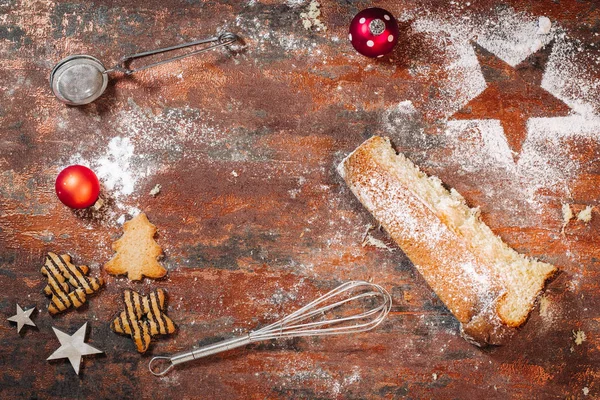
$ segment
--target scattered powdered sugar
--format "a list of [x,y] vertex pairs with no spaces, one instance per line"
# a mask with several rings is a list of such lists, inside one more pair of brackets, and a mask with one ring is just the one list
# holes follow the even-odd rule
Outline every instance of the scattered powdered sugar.
[[414,115],[417,111],[413,104],[410,100],[406,100],[399,103],[396,107],[397,112],[404,115]]
[[[570,40],[568,36],[560,26],[556,26],[541,35],[540,27],[544,26],[544,33],[547,29],[546,23],[533,16],[517,12],[509,8],[505,8],[483,21],[475,17],[466,16],[462,19],[447,17],[406,13],[402,18],[406,20],[414,18],[412,28],[415,32],[427,34],[440,51],[445,53],[447,62],[446,69],[448,76],[444,82],[439,82],[446,95],[444,101],[449,116],[468,101],[485,89],[486,84],[480,71],[480,67],[471,44],[474,41],[510,65],[515,66],[542,46],[555,41],[551,56],[545,71],[542,87],[565,102],[577,112],[585,115],[590,112],[590,104],[596,104],[600,94],[600,83],[591,76],[588,69],[578,62],[579,46],[574,40]],[[460,97],[456,97],[452,87],[457,91]]]
[[291,7],[296,7],[300,5],[301,5],[307,1],[305,0],[286,0],[286,4]]
[[[238,15],[235,20],[235,25],[237,29],[244,32],[246,40],[250,43],[247,47],[247,54],[253,57],[258,53],[265,54],[271,52],[291,51],[309,53],[317,45],[307,37],[299,37],[292,33],[282,35],[278,29],[272,29],[270,20],[262,20],[256,17],[251,19],[242,15]],[[253,58],[256,64],[260,59]]]
[[[534,206],[539,205],[543,199],[538,198],[539,189],[552,189],[561,195],[568,196],[568,185],[580,172],[580,164],[571,157],[564,145],[567,139],[576,136],[591,136],[600,129],[600,123],[584,119],[581,115],[565,117],[541,118],[531,118],[528,123],[528,134],[519,157],[516,162],[506,140],[502,126],[498,120],[470,120],[448,121],[445,130],[446,137],[452,141],[455,158],[461,162],[461,170],[474,173],[484,170],[493,171],[511,177],[512,185],[520,187],[522,199]],[[543,207],[535,207],[536,212],[543,212]]]
[[143,178],[152,170],[144,168],[142,171],[135,162],[135,158],[134,147],[129,138],[123,138],[118,136],[111,139],[104,153],[95,159],[88,159],[84,158],[79,154],[75,154],[69,159],[69,164],[77,164],[87,166],[95,172],[99,179],[103,188],[107,190],[106,194],[115,200],[115,206],[133,216],[137,215],[140,211],[137,207],[130,205],[131,201],[128,198],[136,191],[136,183]]
[[546,331],[551,329],[556,326],[556,322],[561,318],[563,312],[561,306],[561,302],[554,300],[547,295],[542,295],[539,299],[539,313],[542,322],[541,326],[542,330]]
[[422,16],[415,13],[406,13],[400,17],[405,20],[413,19],[412,28],[414,32],[426,34],[432,41],[431,45],[438,48],[441,54],[445,54],[446,64],[444,71],[447,76],[435,84],[444,97],[437,100],[433,99],[421,112],[439,113],[446,118],[452,115],[471,99],[475,97],[485,89],[486,84],[471,42],[476,42],[512,66],[516,66],[534,51],[551,41],[551,35],[538,35],[538,22],[535,17],[505,9],[483,21],[468,15],[461,19],[454,17],[443,17],[431,15]]
[[465,163],[465,170],[473,172],[490,165],[497,164],[503,165],[507,168],[514,168],[513,159],[509,146],[499,120],[459,120],[455,121],[448,121],[445,132],[448,138],[456,140],[457,151],[467,153],[473,144],[479,145],[477,150],[482,156],[476,157],[469,163]]
[[[140,211],[136,206],[138,197],[142,195],[141,186],[156,173],[166,170],[177,161],[183,158],[184,153],[194,155],[194,148],[185,145],[191,141],[212,145],[223,142],[224,138],[211,123],[211,119],[192,107],[168,108],[155,114],[151,109],[138,106],[133,100],[129,99],[128,106],[118,111],[110,117],[110,125],[114,127],[116,135],[109,140],[105,147],[96,146],[92,154],[83,155],[77,152],[69,159],[69,164],[79,164],[87,166],[95,172],[108,196],[113,199],[117,209],[133,216],[137,215]],[[160,188],[155,185],[150,194],[154,196],[158,194]],[[155,157],[158,152],[160,158]],[[112,216],[116,219],[118,214]]]
[[323,367],[316,365],[312,361],[299,358],[295,360],[289,359],[285,361],[285,364],[281,370],[285,372],[279,374],[279,378],[288,386],[312,384],[320,387],[320,392],[328,392],[332,396],[337,398],[351,386],[359,383],[362,378],[360,367],[353,365],[351,370],[344,373],[336,372],[332,372],[329,368],[325,369]]
[[591,123],[599,125],[600,121],[598,113],[600,105],[600,82],[592,76],[589,70],[578,59],[579,52],[577,44],[569,40],[565,34],[561,33],[557,38],[551,55],[546,67],[541,86],[546,90],[564,102],[583,118],[588,125]]
[[512,66],[515,66],[524,60],[534,51],[541,47],[538,41],[542,40],[542,45],[548,43],[552,37],[538,35],[538,19],[524,13],[518,13],[511,9],[502,9],[497,15],[486,20],[484,24],[473,27],[476,42]]
[[154,150],[167,150],[171,157],[178,157],[183,153],[185,142],[192,140],[199,143],[208,143],[216,138],[217,132],[213,127],[214,120],[198,109],[187,106],[176,108],[168,108],[157,113],[147,107],[141,107],[135,103],[133,99],[128,99],[128,107],[118,111],[113,119],[117,132],[129,138],[138,147],[143,151]]
[[[443,70],[446,76],[437,83],[439,96],[432,98],[417,109],[410,101],[404,101],[389,108],[382,116],[384,125],[397,141],[419,142],[423,150],[427,151],[428,135],[423,132],[421,119],[441,119],[440,132],[451,155],[445,163],[455,163],[465,173],[484,173],[503,178],[511,186],[504,189],[514,192],[514,201],[519,197],[536,213],[543,213],[546,199],[540,193],[545,189],[551,189],[559,196],[569,197],[569,183],[583,172],[580,163],[571,155],[568,143],[577,138],[595,138],[600,129],[600,118],[598,114],[600,94],[600,83],[592,77],[588,66],[581,61],[580,45],[570,38],[562,28],[545,17],[540,18],[505,7],[494,12],[484,20],[465,11],[462,18],[419,13],[411,11],[401,16],[402,21],[413,19],[412,28],[415,32],[426,35],[444,56]],[[519,156],[511,152],[499,120],[451,120],[452,115],[484,90],[487,86],[471,42],[477,43],[510,65],[515,66],[537,50],[554,40],[551,56],[546,64],[541,87],[567,104],[574,111],[568,117],[530,118],[527,124],[527,135]],[[482,189],[491,195],[499,188],[488,182],[482,182]],[[415,73],[415,79],[427,79]]]
[[360,371],[358,367],[354,367],[352,374],[344,377],[343,380],[335,380],[331,387],[331,393],[335,396],[339,396],[343,389],[344,389],[348,386],[359,382],[361,378]]
[[420,123],[420,119],[421,117],[411,101],[407,100],[399,103],[395,106],[391,107],[385,111],[383,121],[385,126],[389,131],[394,130],[400,130],[402,134],[407,135],[415,134],[415,125]]
[[[279,25],[280,21],[269,18],[262,18],[251,15],[239,14],[234,20],[235,30],[243,37],[246,44],[244,53],[239,55],[247,61],[259,64],[265,59],[280,58],[288,58],[290,52],[293,52],[295,57],[305,57],[306,61],[312,63],[325,64],[332,58],[321,48],[323,40],[330,40],[336,44],[341,40],[336,36],[330,37],[325,35],[327,28],[320,18],[322,16],[320,2],[313,0],[308,3],[304,0],[287,1],[288,12],[293,15],[302,31],[302,33],[294,29],[286,29],[283,31]],[[295,62],[290,67],[296,68]],[[266,8],[271,6],[262,5]],[[294,28],[295,24],[291,23]]]
[[139,176],[133,174],[131,170],[131,162],[134,152],[134,148],[129,138],[115,137],[110,140],[108,147],[107,154],[97,161],[98,165],[95,170],[100,180],[102,180],[107,189],[111,190],[114,195],[118,198],[124,195],[128,195],[133,192],[135,183]]

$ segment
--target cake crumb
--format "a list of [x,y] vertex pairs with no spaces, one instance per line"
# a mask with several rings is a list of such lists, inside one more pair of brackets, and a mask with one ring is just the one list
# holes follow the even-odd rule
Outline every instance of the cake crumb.
[[542,16],[540,16],[538,22],[538,27],[537,34],[540,35],[545,35],[549,33],[551,29],[552,24],[550,19],[548,17]]
[[588,387],[584,387],[582,390],[582,391],[585,397],[586,396],[589,394],[589,389]]
[[362,246],[362,247],[371,246],[381,249],[385,249],[391,252],[395,251],[394,250],[393,248],[389,247],[386,243],[381,240],[374,237],[369,233],[367,233],[367,234],[363,241]]
[[92,206],[95,211],[97,211],[101,209],[103,207],[104,203],[103,199],[99,197],[96,202]]
[[574,344],[579,345],[586,341],[586,336],[584,332],[585,331],[579,330],[576,331],[574,330],[572,331],[573,335]]
[[561,231],[564,235],[564,231],[569,222],[574,216],[569,204],[564,203],[566,204],[562,204],[562,209],[563,223]]
[[371,246],[382,249],[385,249],[391,252],[395,250],[387,245],[383,241],[376,238],[371,235],[370,232],[375,227],[371,224],[368,224],[364,233],[362,243],[362,247]]
[[155,197],[160,193],[162,186],[160,184],[156,184],[152,190],[148,193],[153,197]]
[[438,377],[437,374],[438,373],[433,373],[432,376],[433,381],[436,381]]
[[232,170],[231,175],[234,177],[238,177],[238,173],[234,170]]
[[592,206],[586,206],[586,208],[579,212],[577,216],[577,219],[586,223],[590,222],[592,217]]
[[318,19],[321,15],[320,6],[321,6],[319,2],[315,0],[312,0],[309,5],[307,11],[300,14],[300,17],[302,20],[303,27],[307,30],[313,29],[326,31],[327,29],[325,25]]

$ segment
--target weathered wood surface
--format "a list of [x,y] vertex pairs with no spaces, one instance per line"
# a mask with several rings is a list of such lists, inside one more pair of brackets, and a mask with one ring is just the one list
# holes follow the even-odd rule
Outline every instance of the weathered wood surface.
[[[395,53],[377,62],[357,55],[346,40],[349,20],[370,2],[322,1],[322,20],[327,32],[304,30],[300,16],[308,4],[298,1],[96,1],[9,0],[0,2],[0,306],[0,398],[342,398],[529,399],[600,398],[600,252],[597,244],[600,216],[595,208],[589,225],[573,220],[561,235],[561,203],[571,204],[575,210],[598,203],[598,130],[562,138],[554,144],[570,151],[569,162],[578,162],[577,173],[567,181],[534,189],[535,207],[528,201],[529,175],[494,166],[470,168],[470,156],[458,157],[457,143],[446,138],[443,127],[449,117],[437,112],[448,63],[438,37],[412,30],[410,17],[400,23],[403,36]],[[400,149],[426,170],[461,192],[471,205],[480,206],[484,221],[517,251],[557,264],[564,272],[548,286],[542,311],[537,307],[523,330],[505,346],[480,350],[459,337],[457,323],[383,231],[371,233],[395,251],[361,245],[368,225],[375,223],[334,172],[338,161],[372,134],[389,134]],[[281,317],[344,280],[371,279],[389,289],[396,301],[388,320],[374,332],[342,337],[303,339],[251,346],[181,367],[161,379],[147,373],[150,356],[171,353],[242,332]],[[50,94],[47,79],[54,62],[70,54],[91,53],[111,66],[121,55],[209,35],[224,28],[241,34],[246,46],[212,53],[113,81],[106,94],[93,105],[77,108],[63,106]],[[598,81],[599,10],[595,1],[473,1],[467,6],[445,1],[377,2],[397,15],[429,15],[444,18],[495,18],[502,12],[550,17],[582,48],[577,57],[590,82]],[[73,212],[58,202],[53,189],[55,176],[74,156],[93,161],[105,156],[111,138],[127,138],[136,147],[129,166],[136,180],[132,193],[118,197],[105,187],[106,209],[95,215]],[[157,241],[165,250],[166,279],[136,283],[106,275],[100,267],[113,255],[109,245],[121,234],[118,219],[130,206],[144,211],[159,230]],[[130,339],[110,332],[109,323],[121,307],[121,292],[126,288],[147,292],[159,286],[169,291],[168,314],[180,328],[175,336],[156,341],[146,355],[138,355]],[[47,251],[67,253],[107,280],[105,289],[80,310],[50,318],[40,269]],[[85,358],[78,378],[66,360],[44,361],[58,345],[51,326],[72,333],[87,320],[91,328],[87,338],[106,355]],[[37,306],[36,329],[25,329],[22,335],[5,319],[14,313],[16,302],[25,307]],[[410,99],[421,117],[402,118],[392,113],[397,104]],[[573,331],[584,331],[587,339],[578,346],[573,339]],[[147,194],[158,182],[163,188],[157,197]],[[476,157],[480,142],[465,141]],[[522,96],[532,107],[540,98]],[[457,112],[467,101],[455,104]]]

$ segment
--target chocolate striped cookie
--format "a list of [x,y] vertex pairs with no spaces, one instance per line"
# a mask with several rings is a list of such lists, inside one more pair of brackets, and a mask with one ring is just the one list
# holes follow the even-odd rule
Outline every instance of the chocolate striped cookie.
[[51,296],[51,301],[48,307],[48,311],[53,315],[67,310],[71,307],[77,308],[84,304],[86,300],[86,296],[93,294],[99,290],[105,282],[100,278],[92,278],[87,276],[89,269],[86,265],[78,266],[71,263],[71,258],[68,254],[58,255],[49,251],[46,257],[45,263],[41,270],[42,274],[47,277],[48,283],[43,292],[48,296]]
[[150,344],[152,337],[174,333],[176,329],[174,324],[170,318],[164,313],[165,303],[165,293],[162,289],[158,289],[148,295],[143,295],[131,290],[125,290],[123,295],[124,299],[125,309],[115,318],[111,324],[111,330],[117,333],[130,335],[136,346],[138,352],[143,353],[147,350]]

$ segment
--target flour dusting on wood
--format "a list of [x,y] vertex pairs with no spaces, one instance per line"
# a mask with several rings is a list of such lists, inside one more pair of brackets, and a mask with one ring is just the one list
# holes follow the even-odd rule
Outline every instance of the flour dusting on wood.
[[[527,209],[529,213],[541,215],[547,208],[545,192],[549,190],[557,196],[567,199],[570,195],[569,184],[583,173],[582,166],[572,155],[570,143],[581,138],[595,138],[600,130],[600,82],[592,78],[589,69],[579,61],[580,52],[577,45],[557,23],[553,24],[549,19],[515,11],[507,7],[484,18],[468,13],[461,19],[408,11],[401,15],[401,20],[412,20],[413,31],[426,35],[433,47],[437,47],[446,62],[440,70],[430,69],[429,73],[446,76],[435,82],[440,87],[431,100],[411,109],[406,101],[391,106],[383,116],[383,122],[395,143],[402,146],[404,142],[417,158],[427,159],[428,141],[444,140],[448,151],[444,167],[455,168],[465,174],[487,174],[491,179],[482,181],[481,190],[492,198],[500,189],[504,194],[504,203],[497,205],[507,209]],[[487,87],[472,46],[472,40],[510,65],[516,66],[539,48],[554,42],[541,84],[542,88],[566,103],[573,111],[570,116],[550,118],[530,118],[527,125],[527,135],[520,155],[516,162],[499,120],[451,120],[452,115]],[[418,118],[426,120],[440,119],[438,134],[443,140],[422,132]],[[414,78],[421,81],[432,76],[415,74]],[[421,146],[421,156],[414,148],[415,143]]]

